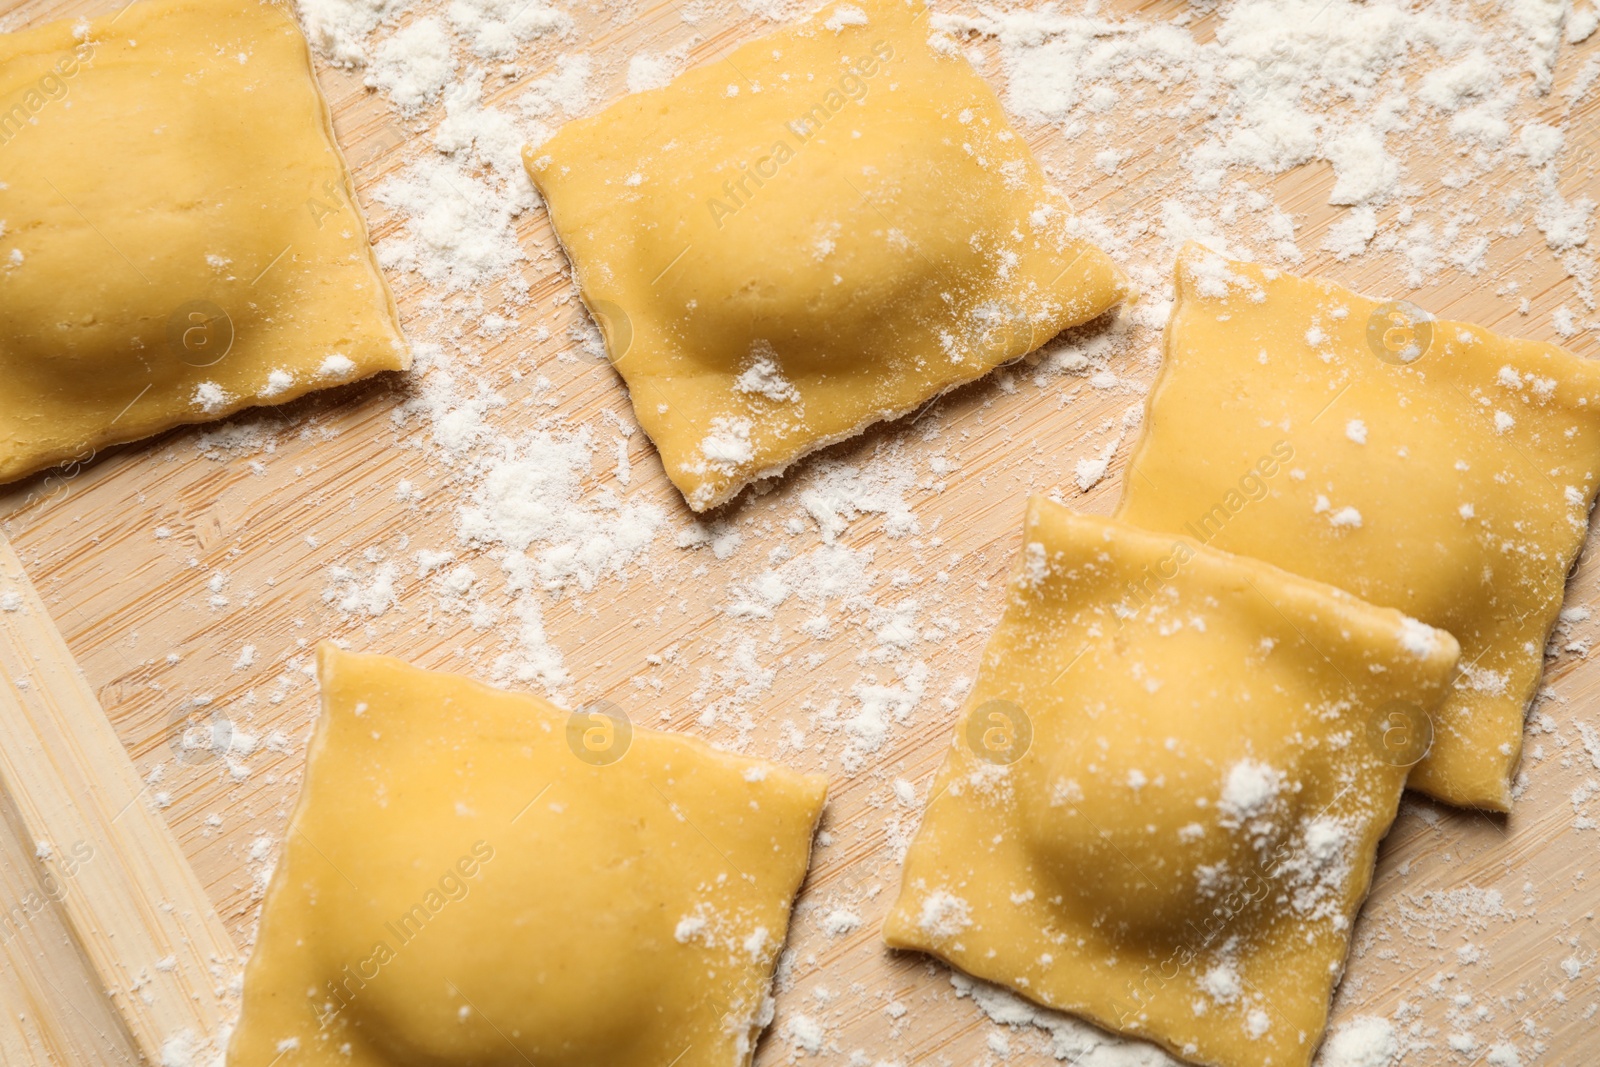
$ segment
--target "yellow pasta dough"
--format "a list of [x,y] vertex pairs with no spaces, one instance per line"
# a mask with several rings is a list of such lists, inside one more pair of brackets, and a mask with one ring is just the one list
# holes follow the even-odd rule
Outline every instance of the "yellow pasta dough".
[[1539,682],[1545,641],[1559,613],[1566,575],[1587,534],[1588,511],[1600,479],[1600,368],[1551,345],[1508,339],[1467,324],[1429,320],[1417,309],[1367,298],[1335,286],[1222,259],[1193,246],[1181,256],[1163,369],[1151,393],[1143,437],[1135,450],[1118,516],[1138,526],[1188,534],[1221,549],[1260,558],[1400,610],[1455,635],[1463,647],[1461,676],[1436,718],[1434,749],[1413,772],[1410,785],[1450,803],[1508,811],[1526,707]]
[[0,376],[0,483],[179,425],[212,419],[252,404],[285,402],[311,390],[409,364],[391,296],[375,264],[347,170],[335,145],[328,110],[313,77],[306,42],[285,7],[261,0],[146,0],[98,21],[50,25],[0,37]]
[[1062,197],[1046,188],[1041,170],[990,89],[948,40],[931,41],[926,9],[918,0],[864,0],[827,8],[807,22],[754,41],[658,90],[627,96],[596,117],[574,122],[523,155],[573,267],[583,299],[604,330],[611,360],[628,385],[636,414],[692,509],[706,511],[816,449],[911,409],[1107,310],[1125,294],[1125,280],[1105,255],[1081,237]]
[[768,986],[825,797],[825,779],[715,750],[687,737],[629,726],[613,709],[567,715],[542,700],[324,645],[318,651],[323,703],[301,795],[265,905],[257,945],[247,967],[242,1016],[229,1050],[229,1067],[398,1067],[533,1063],[543,1067],[736,1067],[749,1062],[755,1037],[771,1016]]
[[1377,844],[1395,816],[1409,761],[1421,750],[1404,732],[1443,696],[1459,649],[1448,634],[1266,564],[1210,550],[1195,542],[1085,516],[1036,497],[1026,517],[1024,550],[1009,585],[1005,614],[984,651],[980,673],[904,866],[902,890],[884,929],[889,945],[926,951],[1048,1006],[1076,1012],[1109,1029],[1154,1040],[1190,1061],[1222,1067],[1304,1067],[1325,1029],[1329,998],[1346,958],[1353,918],[1369,888]]

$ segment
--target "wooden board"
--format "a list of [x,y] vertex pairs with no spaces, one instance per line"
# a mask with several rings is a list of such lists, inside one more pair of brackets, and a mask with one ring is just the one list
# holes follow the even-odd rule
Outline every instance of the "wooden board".
[[[16,1031],[0,1030],[0,1048],[19,1061],[26,1049],[50,1048],[62,1056],[89,1036],[81,1022],[93,1023],[97,1042],[75,1052],[120,1054],[123,1031],[149,1063],[175,1059],[180,1049],[200,1057],[231,1024],[240,956],[167,824],[149,802],[150,783],[143,782],[8,543],[0,537],[0,728],[0,786],[7,831],[0,844],[11,861],[0,891],[13,900],[5,915],[6,959],[19,982],[0,988]],[[72,1002],[99,988],[111,999],[120,1025],[104,1026],[105,1003],[82,1007]],[[57,993],[76,1014],[75,1025],[63,1025],[51,996],[64,978],[67,989]],[[71,953],[51,951],[41,967],[30,966],[47,939]],[[75,971],[95,978],[86,991]],[[57,966],[70,973],[51,976]]]
[[[833,448],[773,490],[727,508],[715,530],[743,540],[731,555],[674,547],[676,534],[696,528],[641,433],[624,440],[633,478],[624,488],[611,470],[609,430],[585,492],[608,487],[667,514],[644,568],[542,601],[544,627],[572,675],[569,698],[607,697],[646,721],[695,731],[835,778],[826,829],[796,920],[775,1023],[757,1062],[785,1063],[794,1050],[784,1028],[800,1015],[824,1026],[824,1062],[967,1064],[996,1058],[996,1027],[954,990],[945,967],[881,949],[876,928],[898,884],[897,856],[917,818],[896,783],[910,783],[920,804],[948,738],[960,678],[970,673],[999,605],[1026,493],[1057,488],[1076,507],[1105,514],[1114,504],[1133,434],[1122,427],[1156,369],[1155,331],[1143,330],[1113,355],[1111,382],[1070,375],[1035,384],[1026,366],[999,373],[946,399],[936,410]],[[490,555],[465,553],[500,621],[483,630],[448,612],[408,560],[415,549],[457,548],[456,513],[471,481],[428,450],[426,420],[393,418],[417,388],[397,375],[229,421],[249,447],[205,447],[205,427],[114,450],[69,477],[37,477],[0,492],[0,529],[11,541],[237,944],[249,945],[265,879],[299,785],[315,703],[310,647],[327,636],[434,667],[488,676],[515,619]],[[1370,1013],[1400,1020],[1412,1063],[1479,1063],[1495,1040],[1516,1040],[1524,1062],[1566,1064],[1600,1040],[1600,935],[1592,928],[1597,832],[1574,829],[1584,783],[1600,776],[1600,754],[1580,731],[1600,695],[1600,670],[1581,645],[1552,662],[1516,814],[1501,819],[1410,800],[1384,846],[1373,896],[1363,914],[1334,1021]],[[509,335],[483,338],[469,294],[456,335],[439,337],[511,402],[486,416],[502,432],[553,410],[573,424],[632,427],[624,392],[608,367],[575,357],[567,330],[578,315],[545,215],[532,210],[517,223],[531,297]],[[1315,249],[1340,212],[1326,205],[1332,174],[1322,163],[1256,181],[1298,218],[1303,270],[1516,334],[1554,341],[1549,313],[1575,301],[1574,285],[1535,231],[1498,238],[1477,277],[1447,270],[1419,290],[1407,290],[1391,258],[1342,262]],[[833,465],[913,472],[899,490],[919,530],[895,537],[878,514],[849,521],[837,543],[872,555],[872,585],[856,610],[834,609],[834,636],[814,641],[795,629],[810,612],[788,603],[760,630],[728,623],[729,585],[763,571],[773,549],[821,544],[814,522],[798,535],[784,529]],[[730,4],[701,4],[691,26],[676,2],[574,10],[575,35],[531,44],[494,96],[508,101],[571,50],[594,56],[600,99],[620,93],[627,59],[640,46],[709,60],[767,24]],[[1158,219],[1187,126],[1106,132],[1132,153],[1115,179],[1100,174],[1057,129],[1029,127],[1029,138],[1079,209]],[[374,188],[431,149],[436,113],[399,118],[349,70],[318,70],[379,242],[401,225],[371,201]],[[835,717],[868,684],[896,684],[896,656],[876,653],[870,634],[908,600],[920,601],[918,659],[930,670],[921,700],[858,774],[843,772]],[[109,1016],[66,1018],[92,987],[70,944],[41,928],[33,951],[72,992],[52,1025],[79,1034],[69,1063],[126,1062],[126,1041],[107,1034]],[[326,597],[337,564],[370,574],[367,554],[400,563],[394,606],[374,617],[343,612]],[[8,28],[113,9],[105,0],[0,0]],[[188,722],[224,721],[254,748],[208,759],[174,740]],[[452,313],[429,307],[415,275],[392,277],[409,332],[435,334]],[[1563,156],[1563,191],[1600,197],[1592,139]],[[1548,112],[1559,118],[1561,88],[1600,47],[1600,37],[1564,50]],[[1054,1063],[1039,1031],[1009,1031],[1010,1063]],[[1570,605],[1595,605],[1600,588],[1591,543],[1568,592]],[[1115,443],[1109,475],[1085,493],[1073,483],[1074,465]],[[1451,154],[1410,153],[1408,180],[1436,184]],[[1590,92],[1568,123],[1575,140],[1600,128],[1600,95]],[[829,937],[821,918],[841,907],[865,920],[852,934]],[[1128,0],[1114,9],[1171,19],[1187,5]],[[535,374],[550,379],[556,407],[522,405]],[[24,838],[0,838],[8,872],[30,863]],[[1600,356],[1593,331],[1568,341],[1581,356]],[[1473,1052],[1451,1052],[1450,1035],[1472,1032]],[[402,478],[416,486],[420,500],[396,501]]]

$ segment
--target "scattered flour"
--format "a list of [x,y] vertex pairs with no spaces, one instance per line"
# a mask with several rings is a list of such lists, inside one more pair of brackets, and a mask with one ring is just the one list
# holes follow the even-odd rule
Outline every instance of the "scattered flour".
[[772,355],[759,353],[733,382],[735,390],[742,393],[760,395],[769,400],[781,402],[799,400],[799,392],[792,383],[785,378]]
[[222,412],[235,398],[215,382],[207,381],[197,386],[191,399],[192,405],[207,414],[216,414]]
[[954,938],[971,925],[971,909],[967,901],[944,890],[937,890],[927,894],[923,900],[918,919],[918,925],[930,937],[942,939]]
[[852,911],[840,908],[830,911],[823,921],[823,929],[828,936],[833,937],[845,936],[860,928],[863,921],[859,915]]
[[711,432],[702,440],[700,448],[705,460],[712,465],[725,467],[730,470],[740,464],[747,463],[753,458],[754,453],[750,438],[753,427],[751,420],[741,417],[727,417],[719,416],[713,419]]
[[375,192],[375,200],[405,220],[402,233],[382,239],[376,249],[380,264],[388,270],[416,273],[427,282],[448,291],[475,289],[490,283],[508,280],[514,268],[526,259],[511,224],[519,210],[514,200],[508,201],[495,186],[444,158],[423,158],[408,165],[401,174],[382,183]]
[[380,25],[392,25],[395,18],[411,4],[412,0],[297,0],[303,26],[310,41],[330,61],[348,67],[364,64],[368,58],[367,39]]
[[578,116],[587,108],[593,99],[590,86],[593,64],[588,56],[579,53],[560,56],[554,72],[533,82],[516,102],[523,115],[536,121],[529,143],[537,145],[554,132],[544,121]]
[[1316,1062],[1316,1067],[1391,1067],[1399,1054],[1399,1045],[1393,1025],[1386,1019],[1368,1015],[1359,1015],[1332,1030]]
[[814,1055],[822,1051],[826,1037],[826,1032],[823,1026],[809,1015],[797,1014],[786,1019],[782,1029],[784,1034],[796,1048]]
[[[1206,41],[1176,20],[1107,15],[1091,4],[1078,15],[1047,4],[1034,10],[981,8],[978,15],[936,14],[933,24],[947,33],[995,38],[1009,107],[1030,122],[1056,125],[1079,144],[1090,143],[1110,115],[1175,145],[1145,178],[1163,200],[1161,235],[1168,248],[1191,238],[1248,259],[1270,251],[1292,266],[1301,262],[1294,221],[1258,192],[1233,178],[1239,172],[1273,173],[1324,160],[1333,172],[1327,201],[1348,207],[1320,246],[1341,259],[1372,253],[1395,257],[1409,286],[1422,286],[1448,265],[1475,276],[1499,237],[1521,232],[1517,226],[1492,235],[1471,224],[1487,209],[1477,177],[1508,185],[1500,168],[1519,155],[1534,185],[1512,202],[1532,205],[1551,250],[1567,253],[1586,246],[1595,205],[1589,197],[1563,195],[1554,178],[1566,134],[1545,118],[1513,124],[1523,99],[1547,93],[1559,45],[1565,0],[1519,0],[1508,7],[1509,32],[1494,33],[1463,9],[1380,0],[1238,0],[1213,5],[1215,37]],[[1115,194],[1094,239],[1137,258],[1149,223]],[[1407,157],[1434,158],[1442,151],[1463,156],[1446,169],[1443,192],[1411,179]],[[1576,278],[1596,275],[1593,256],[1585,252],[1568,268]],[[1567,90],[1580,96],[1600,75],[1600,60]],[[1092,161],[1100,173],[1124,173],[1102,150]],[[1567,24],[1591,34],[1590,16],[1574,12]],[[1374,209],[1400,201],[1406,205],[1398,214],[1381,215]],[[1264,224],[1253,233],[1245,213],[1259,214]]]
[[451,25],[475,55],[485,59],[503,59],[514,55],[519,45],[534,38],[549,35],[570,35],[573,30],[572,20],[564,11],[529,0],[451,0],[447,10]]
[[640,92],[663,87],[668,84],[679,72],[680,62],[668,56],[645,52],[640,52],[630,57],[626,77],[626,85],[629,92]]
[[437,99],[457,69],[450,45],[450,39],[440,21],[431,17],[419,19],[384,40],[376,49],[366,83],[386,93],[403,112],[413,112]]
[[663,522],[662,510],[652,503],[625,503],[610,490],[584,493],[596,448],[588,428],[572,433],[542,431],[502,442],[503,453],[487,463],[468,503],[460,509],[457,528],[466,545],[492,547],[508,577],[508,588],[516,594],[537,589],[557,593],[572,587],[590,591],[601,578],[620,574],[631,564],[637,562]]
[[1241,822],[1261,816],[1270,810],[1283,788],[1286,776],[1280,771],[1266,764],[1247,758],[1234,763],[1226,775],[1217,807],[1230,819]]
[[1047,1039],[1046,1050],[1052,1058],[1080,1067],[1183,1067],[1180,1063],[1151,1044],[1117,1037],[1070,1016],[1037,1006],[1001,987],[975,979],[958,971],[951,971],[950,980],[958,997],[970,997],[989,1019],[1014,1031],[1040,1030]]

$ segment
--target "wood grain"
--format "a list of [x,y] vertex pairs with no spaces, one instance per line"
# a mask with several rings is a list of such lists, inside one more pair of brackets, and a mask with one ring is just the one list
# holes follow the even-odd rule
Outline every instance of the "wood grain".
[[[7,854],[32,853],[38,864],[25,859],[0,884],[18,906],[7,918],[8,961],[19,981],[5,989],[9,1028],[0,1032],[12,1064],[47,1052],[57,1058],[115,1056],[123,1051],[118,1032],[92,1009],[70,1024],[59,1015],[79,1001],[88,975],[107,992],[137,1050],[152,1064],[162,1063],[176,1049],[213,1050],[231,1020],[230,996],[240,963],[234,944],[178,843],[147,797],[150,788],[139,776],[6,539],[0,541],[0,702],[0,784],[6,794]],[[58,1006],[54,971],[65,966],[54,951],[32,959],[23,953],[47,945],[59,924],[88,965],[88,974],[64,975],[69,984]]]
[[[697,529],[641,433],[624,439],[633,477],[625,487],[609,472],[610,426],[632,426],[626,395],[610,368],[575,358],[568,329],[580,316],[545,214],[536,208],[517,220],[529,297],[506,336],[479,333],[482,311],[500,305],[499,287],[438,307],[415,276],[392,276],[408,334],[443,345],[508,402],[485,415],[494,432],[511,433],[549,415],[595,429],[602,448],[584,490],[657,505],[668,518],[645,566],[587,589],[541,598],[545,628],[573,676],[568,698],[607,697],[644,719],[832,775],[827,833],[797,911],[776,1024],[758,1052],[758,1064],[789,1062],[785,1023],[802,1014],[826,1025],[826,1063],[960,1064],[997,1062],[996,1037],[1009,1041],[1008,1063],[1055,1063],[1044,1034],[999,1030],[954,991],[946,968],[882,949],[877,927],[899,880],[898,854],[917,817],[895,786],[907,782],[921,798],[947,743],[961,677],[972,672],[999,603],[1027,492],[1055,491],[1086,512],[1111,511],[1132,440],[1121,419],[1140,404],[1158,362],[1155,330],[1135,330],[1095,366],[1109,382],[1015,366],[954,394],[922,417],[879,428],[808,461],[786,481],[719,512],[715,527],[743,539],[731,556],[674,547],[674,535]],[[462,549],[455,526],[472,478],[431,449],[426,419],[395,417],[420,391],[413,378],[391,377],[228,420],[248,447],[218,448],[199,427],[112,451],[68,480],[33,479],[0,492],[0,519],[140,774],[159,773],[156,802],[237,943],[250,944],[266,872],[297,792],[315,700],[308,649],[320,638],[487,677],[514,621],[493,551]],[[1527,783],[1510,818],[1488,818],[1409,798],[1384,848],[1333,1019],[1375,1014],[1398,1020],[1410,1064],[1482,1063],[1493,1040],[1516,1040],[1524,1064],[1578,1064],[1600,1039],[1600,935],[1592,928],[1597,832],[1579,829],[1576,796],[1600,770],[1582,735],[1600,698],[1600,670],[1586,649],[1595,625],[1579,622],[1550,670],[1528,737]],[[1343,211],[1327,204],[1332,172],[1318,163],[1275,176],[1247,176],[1295,217],[1300,270],[1368,292],[1403,295],[1439,314],[1551,341],[1550,312],[1577,299],[1574,281],[1535,231],[1497,236],[1480,274],[1443,270],[1411,289],[1395,256],[1340,261],[1318,248]],[[919,530],[895,536],[875,514],[851,522],[836,543],[871,557],[871,583],[855,605],[830,607],[833,635],[813,640],[797,631],[811,609],[787,603],[758,628],[728,622],[729,587],[761,571],[772,553],[817,545],[801,498],[839,464],[868,471],[908,466],[915,474],[903,492]],[[491,79],[490,101],[505,105],[573,50],[592,56],[600,100],[621,93],[628,56],[641,47],[709,61],[769,25],[729,2],[673,2],[575,7],[573,37],[531,42],[511,72]],[[1190,116],[1071,138],[1055,127],[1026,127],[1029,141],[1080,211],[1147,228],[1124,256],[1159,262],[1162,204],[1182,177],[1177,155],[1202,120]],[[399,117],[350,70],[318,69],[377,242],[404,228],[371,197],[378,185],[430,153],[439,110]],[[935,637],[916,646],[930,673],[921,699],[860,774],[843,771],[835,719],[863,686],[898,682],[895,659],[873,659],[870,634],[884,612],[914,599]],[[1593,91],[1567,116],[1560,93],[1600,45],[1600,36],[1563,51],[1555,89],[1538,114],[1566,123],[1574,144],[1561,166],[1563,192],[1600,197],[1593,146],[1600,102]],[[449,610],[406,562],[417,548],[450,549],[476,572],[497,622],[483,630]],[[171,750],[171,723],[202,697],[258,748],[185,764]],[[367,573],[377,560],[400,561],[395,608],[374,617],[341,613],[324,595],[336,564]],[[112,9],[104,0],[0,0],[12,27]],[[1407,180],[1435,190],[1456,158],[1450,145],[1409,145]],[[1569,605],[1594,607],[1600,588],[1592,542],[1569,586]],[[1110,474],[1086,493],[1073,484],[1074,465],[1114,444]],[[1123,0],[1104,9],[1170,19],[1190,11],[1182,0]],[[1510,170],[1487,178],[1475,227],[1499,226],[1495,194]],[[830,938],[820,919],[842,907],[865,920],[852,934]],[[1131,152],[1114,178],[1090,163],[1099,142]],[[970,46],[984,73],[1004,82],[989,41]],[[771,679],[744,682],[747,640]],[[1566,343],[1585,357],[1600,355],[1592,331]],[[1451,1035],[1471,1033],[1474,1051],[1452,1052]],[[1477,4],[1472,18],[1505,19],[1494,4]],[[1203,14],[1189,28],[1207,41],[1214,21]],[[1163,276],[1155,272],[1144,300],[1159,302]],[[421,499],[395,501],[403,477]],[[419,0],[408,19],[444,8]]]
[[36,850],[7,794],[0,793],[0,917],[0,1058],[5,1064],[102,1064],[128,1067],[140,1061],[131,1039],[55,903],[56,883],[47,877],[36,860]]

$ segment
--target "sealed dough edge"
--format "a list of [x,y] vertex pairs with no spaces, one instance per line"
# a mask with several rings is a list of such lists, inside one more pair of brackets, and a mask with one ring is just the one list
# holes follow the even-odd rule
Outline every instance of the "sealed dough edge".
[[[730,481],[719,488],[703,485],[688,491],[678,485],[692,511],[701,515],[725,505],[760,483],[779,479],[813,455],[863,434],[875,425],[891,423],[937,404],[940,400],[1037,351],[1054,338],[1112,310],[1118,303],[1133,303],[1139,295],[1124,272],[1101,249],[1086,246],[1063,273],[1072,270],[1084,256],[1098,255],[1104,262],[1086,264],[1087,278],[1101,272],[1108,272],[1119,295],[1091,315],[1044,337],[1032,332],[1025,347],[1009,350],[1004,360],[972,372],[971,376],[942,385],[934,394],[902,407],[869,413],[856,424],[810,442],[781,461],[741,476],[742,480]],[[561,239],[559,227],[551,227],[578,280],[578,294],[587,315],[599,328],[609,353],[615,351],[610,315],[597,313],[582,279],[582,272]],[[635,414],[648,435],[650,425],[656,421],[635,406]],[[677,481],[663,455],[669,480]],[[529,173],[537,189],[538,181],[530,164]],[[546,207],[554,215],[555,207],[546,199]]]
[[[876,425],[892,423],[919,411],[931,408],[947,396],[984,379],[997,370],[1020,360],[1041,348],[1056,337],[1111,311],[1118,303],[1132,303],[1138,295],[1127,276],[1106,253],[1094,246],[1086,246],[1061,274],[1063,278],[1070,272],[1086,287],[1108,283],[1117,295],[1082,318],[1045,335],[1033,329],[1024,345],[1009,347],[1004,358],[965,377],[942,385],[929,396],[900,407],[869,413],[853,426],[810,442],[781,461],[754,471],[711,492],[702,487],[685,496],[692,510],[701,515],[728,503],[758,483],[779,479],[810,456],[861,435]],[[1080,272],[1077,265],[1086,258],[1091,259]]]
[[1351,923],[1371,887],[1377,847],[1396,815],[1407,772],[1388,755],[1384,713],[1395,701],[1422,713],[1442,700],[1460,649],[1450,635],[1267,564],[1071,510],[1036,496],[1031,501],[1004,613],[989,641],[903,868],[901,891],[882,930],[889,947],[923,952],[1047,1007],[1072,1012],[1108,1030],[1152,1041],[1188,1061],[1220,1067],[1304,1067],[1325,1031],[1330,997],[1347,960]]
[[826,799],[827,778],[715,749],[694,737],[632,726],[618,709],[601,701],[571,715],[530,694],[499,690],[463,676],[419,669],[391,657],[348,653],[324,642],[317,651],[322,707],[309,747],[306,773],[266,897],[257,942],[246,969],[243,1013],[228,1050],[230,1067],[383,1067],[423,1061],[443,1067],[524,1058],[553,1067],[661,1067],[721,1067],[750,1062],[756,1038],[771,1018],[770,984]]
[[[1148,529],[1203,531],[1207,545],[1268,560],[1453,632],[1463,646],[1463,671],[1437,715],[1435,746],[1411,772],[1409,787],[1453,806],[1509,812],[1524,742],[1526,713],[1544,675],[1544,648],[1559,619],[1566,585],[1589,531],[1589,509],[1600,486],[1600,367],[1553,344],[1509,337],[1472,323],[1433,318],[1411,304],[1359,293],[1332,282],[1225,258],[1192,241],[1179,252],[1174,265],[1176,299],[1164,333],[1162,364],[1145,401],[1145,415],[1115,515]],[[1297,301],[1319,305],[1262,345],[1262,366],[1244,366],[1244,349],[1257,347],[1251,332],[1281,304],[1293,318]],[[1371,323],[1382,318],[1424,343],[1412,363],[1381,353]],[[1335,530],[1309,520],[1317,491],[1336,508],[1352,504],[1360,525]],[[1296,410],[1286,396],[1311,381],[1311,366],[1326,367],[1327,390]],[[1228,342],[1189,340],[1225,314]],[[1267,499],[1240,496],[1240,474],[1253,478]],[[1410,453],[1414,469],[1408,474],[1387,456]],[[1184,445],[1201,428],[1209,429],[1205,449]],[[1358,448],[1386,450],[1358,461],[1346,458]],[[1363,444],[1356,446],[1346,421],[1354,414]],[[1257,477],[1252,461],[1268,461],[1274,473]],[[1306,497],[1295,512],[1283,500],[1298,491]],[[1211,521],[1226,496],[1231,516]],[[1492,572],[1477,585],[1457,576]],[[1304,358],[1333,352],[1331,365]]]
[[[0,277],[0,290],[10,289],[15,317],[0,333],[0,364],[40,401],[17,412],[0,411],[0,485],[64,464],[85,464],[104,449],[147,439],[179,427],[216,421],[253,407],[284,405],[316,391],[411,366],[392,291],[378,266],[350,168],[337,140],[329,104],[316,80],[310,47],[285,4],[272,0],[153,0],[107,18],[57,22],[0,35],[0,84],[30,81],[74,56],[66,86],[75,108],[46,107],[16,140],[29,139],[40,170],[50,167],[60,135],[100,142],[100,155],[75,154],[75,168],[34,189],[13,179],[12,237],[33,238],[22,267],[40,263],[86,278],[75,303],[38,293],[55,285]],[[208,102],[161,111],[172,73],[209,77]],[[102,262],[83,264],[76,233],[63,236],[51,217],[64,197],[71,206],[70,224],[85,223]],[[203,205],[193,225],[176,209],[163,241],[148,239],[163,197]],[[89,204],[72,185],[102,172],[121,199]],[[167,194],[159,169],[169,162],[159,145],[175,142],[189,174]],[[286,113],[265,126],[258,143],[247,136],[232,150],[233,126],[251,122],[264,107]],[[244,44],[254,65],[231,70],[209,51],[224,40]],[[83,321],[97,326],[65,344],[50,340],[46,324]],[[160,114],[166,139],[137,150],[144,116]],[[216,362],[189,350],[191,336],[228,346]],[[251,248],[252,212],[264,219],[260,235],[280,238],[267,249]],[[131,269],[142,279],[142,287],[104,276]],[[215,116],[230,105],[239,116],[231,126],[219,125]],[[238,176],[247,163],[260,174],[254,185]],[[66,398],[88,383],[90,389],[77,405]],[[161,77],[139,79],[140,63]],[[219,152],[240,158],[214,167]],[[0,151],[0,181],[10,176]],[[107,358],[124,364],[108,375]]]

